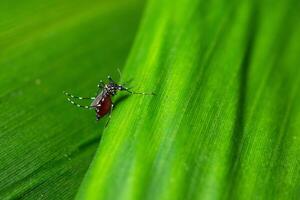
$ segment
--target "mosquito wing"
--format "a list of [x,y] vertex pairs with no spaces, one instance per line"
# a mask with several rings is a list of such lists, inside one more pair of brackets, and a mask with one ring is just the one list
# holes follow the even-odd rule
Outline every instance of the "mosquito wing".
[[102,90],[102,92],[98,94],[98,95],[93,101],[90,106],[93,107],[97,107],[97,104],[98,106],[100,102],[104,97],[104,93]]

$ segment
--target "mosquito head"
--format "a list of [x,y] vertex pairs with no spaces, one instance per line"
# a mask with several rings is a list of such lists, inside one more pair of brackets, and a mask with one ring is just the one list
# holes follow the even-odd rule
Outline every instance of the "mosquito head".
[[125,90],[127,89],[123,86],[116,83],[111,77],[112,76],[108,76],[108,78],[109,82],[105,85],[105,89],[108,94],[112,96],[116,95],[117,91]]
[[105,85],[105,89],[106,93],[107,93],[112,96],[116,95],[117,91],[123,90],[124,87],[120,85],[116,84],[118,83],[112,82],[110,82]]
[[131,94],[148,95],[156,95],[153,93],[135,92],[130,90],[129,88],[122,86],[124,85],[118,84],[109,76],[108,77],[109,83],[105,85],[105,89],[108,94],[112,96],[114,96],[117,92],[118,91],[125,91]]

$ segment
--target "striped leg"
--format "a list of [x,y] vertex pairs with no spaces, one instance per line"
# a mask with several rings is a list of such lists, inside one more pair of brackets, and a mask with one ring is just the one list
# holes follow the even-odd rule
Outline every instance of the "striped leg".
[[101,80],[100,79],[98,86],[98,88],[102,88],[100,89],[104,88],[105,85],[103,81]]
[[108,118],[109,116],[107,123],[106,121],[105,129],[110,121],[112,112],[114,105],[112,103],[110,111]]
[[69,98],[66,99],[72,104],[77,107],[88,109],[94,109],[94,107],[90,106],[84,106],[77,103],[73,101]]
[[122,87],[124,88],[121,89],[131,94],[144,95],[154,95],[156,94],[152,92],[152,93],[137,92],[136,92],[129,90],[129,88]]
[[97,94],[95,95],[97,95],[102,91],[105,86],[104,82],[101,80],[100,79],[98,86],[97,84],[98,89]]
[[93,100],[96,98],[94,97],[85,97],[75,96],[69,93],[65,92],[64,93],[65,95],[71,98],[76,99],[82,100],[85,99]]

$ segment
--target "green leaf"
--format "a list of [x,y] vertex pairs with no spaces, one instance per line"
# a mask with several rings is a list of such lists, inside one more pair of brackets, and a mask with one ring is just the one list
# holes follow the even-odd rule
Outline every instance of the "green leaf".
[[104,132],[98,151],[78,193],[77,199],[152,199],[298,199],[300,195],[300,158],[300,103],[300,62],[299,58],[300,50],[299,1],[291,0],[263,1],[235,1],[215,0],[211,1],[187,0],[150,0],[140,30],[124,71],[123,81],[134,78],[131,84],[134,90],[150,92],[154,91],[157,96],[131,96],[115,107],[110,124]]
[[[97,90],[98,81],[110,73],[117,74],[116,68],[123,66],[133,40],[143,6],[143,1],[98,1],[94,0],[84,1],[75,0],[59,1],[43,1],[31,0],[29,1],[0,1],[0,10],[0,120],[0,199],[73,199],[95,151],[105,122],[95,123],[95,113],[78,109],[68,103],[62,92],[66,90],[83,95],[93,95]],[[90,102],[81,102],[87,104]]]

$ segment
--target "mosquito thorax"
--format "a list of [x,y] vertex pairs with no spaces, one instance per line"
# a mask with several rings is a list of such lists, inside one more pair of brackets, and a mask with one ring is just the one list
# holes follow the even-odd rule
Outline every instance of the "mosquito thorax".
[[109,83],[105,85],[105,91],[107,94],[112,96],[116,94],[118,90],[119,91],[126,89],[121,85],[119,85],[115,83]]

